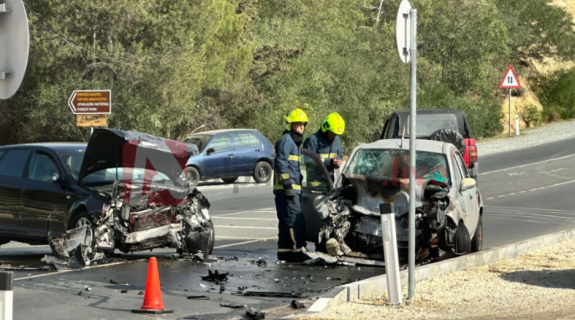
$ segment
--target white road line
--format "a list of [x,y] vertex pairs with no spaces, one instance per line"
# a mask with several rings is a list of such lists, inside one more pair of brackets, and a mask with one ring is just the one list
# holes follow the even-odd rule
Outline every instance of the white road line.
[[269,238],[248,237],[234,237],[220,236],[215,237],[217,238],[216,240],[222,239],[229,240],[265,240]]
[[[525,191],[520,191],[515,193],[511,193],[509,194],[496,196],[496,198],[502,198],[508,196],[515,195],[519,193],[521,194],[523,193],[530,192],[547,189],[550,188],[564,185],[572,183],[575,183],[575,180],[569,180],[571,181],[567,181],[551,185],[537,188],[535,188]],[[485,199],[490,200],[494,198],[492,197],[491,198],[487,198]]]
[[218,217],[227,216],[237,215],[249,213],[275,213],[277,212],[274,210],[268,210],[273,208],[264,208],[266,209],[257,210],[243,211],[225,214],[217,215],[213,215],[213,217],[218,216]]
[[70,270],[66,270],[55,272],[30,276],[19,278],[14,279],[14,281],[24,280],[43,277],[47,276],[56,275],[60,275],[66,273],[79,271],[92,269],[104,267],[113,266],[123,264],[127,262],[128,261],[121,261],[123,262],[118,262],[114,263],[99,265],[86,267],[81,269]]
[[225,245],[214,247],[214,249],[218,249],[235,246],[247,244],[263,241],[271,240],[273,239],[277,239],[277,237],[271,237],[267,238],[263,238],[261,239],[248,241],[236,243]]
[[210,217],[213,219],[217,219],[236,220],[247,220],[264,221],[278,221],[278,219],[266,218],[243,218],[229,217],[225,217],[214,216]]
[[517,210],[521,210],[540,211],[559,212],[560,213],[575,213],[575,211],[562,210],[556,209],[533,208],[514,207],[496,206],[485,206],[485,210],[492,209],[502,209]]
[[277,230],[277,227],[266,227],[248,226],[227,226],[217,225],[214,227],[219,228],[231,228],[248,229],[260,229],[273,230]]
[[561,160],[573,157],[575,157],[575,154],[570,155],[546,160],[527,164],[508,168],[497,170],[486,172],[480,173],[477,175],[486,175],[494,173],[507,171],[515,169],[544,163]]
[[525,219],[521,219],[509,217],[504,216],[490,215],[485,217],[503,219],[517,221],[522,221],[534,223],[541,223],[539,224],[546,222],[544,221],[538,221]]
[[566,217],[543,214],[524,212],[504,212],[486,211],[487,214],[501,215],[522,216],[545,219],[552,219],[564,221],[575,221],[575,218]]

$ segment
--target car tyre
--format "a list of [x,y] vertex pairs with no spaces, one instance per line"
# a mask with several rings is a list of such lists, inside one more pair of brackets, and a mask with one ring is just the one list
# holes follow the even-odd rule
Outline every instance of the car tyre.
[[239,177],[234,177],[230,178],[222,178],[222,180],[226,183],[230,184],[235,182],[238,178]]
[[478,252],[482,250],[483,231],[482,224],[482,216],[480,215],[474,236],[471,241],[471,252]]
[[468,230],[464,223],[460,222],[457,228],[456,233],[455,249],[455,253],[460,254],[465,254],[470,252],[471,250],[471,244],[470,235]]
[[[70,230],[84,225],[88,222],[91,227],[93,227],[93,216],[89,214],[86,212],[82,212],[72,217],[68,225],[68,230]],[[107,251],[103,251],[104,255],[108,258],[110,258],[114,255],[114,250],[109,250]],[[54,254],[54,250],[51,245],[51,248]],[[94,234],[92,230],[92,238]],[[94,239],[91,240],[94,241]],[[93,242],[92,245],[94,245]]]
[[207,246],[206,247],[206,251],[208,254],[212,254],[214,248],[215,242],[215,230],[214,226],[213,221],[210,220],[209,222],[210,234],[210,241],[209,241]]
[[189,185],[192,186],[197,186],[199,182],[201,177],[200,174],[196,168],[192,167],[188,167],[188,173]]
[[266,183],[271,179],[272,173],[272,169],[270,164],[264,161],[261,161],[256,164],[254,171],[254,176],[253,174],[254,180],[258,183]]

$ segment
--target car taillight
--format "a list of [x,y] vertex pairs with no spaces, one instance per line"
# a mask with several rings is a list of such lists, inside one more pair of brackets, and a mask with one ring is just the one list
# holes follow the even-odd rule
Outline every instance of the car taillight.
[[469,145],[469,161],[472,162],[477,162],[477,147],[475,145],[471,145],[470,147]]

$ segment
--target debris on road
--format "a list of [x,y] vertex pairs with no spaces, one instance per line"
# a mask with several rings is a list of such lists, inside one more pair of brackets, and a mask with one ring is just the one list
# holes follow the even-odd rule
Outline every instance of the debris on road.
[[2,265],[1,267],[0,265],[0,270],[7,271],[51,271],[52,269],[48,266],[25,266],[13,267],[10,265]]
[[305,305],[304,304],[299,302],[296,300],[292,300],[291,304],[290,305],[292,308],[297,309],[301,309],[305,308]]
[[253,264],[257,264],[258,267],[266,267],[267,265],[267,261],[261,257],[260,257],[256,260],[251,260],[250,263]]
[[125,290],[121,290],[121,293],[128,293],[128,290],[124,289]]
[[144,291],[141,291],[137,294],[140,295],[144,295]]
[[239,288],[238,286],[238,291],[242,291],[247,290],[247,287],[241,286]]
[[301,293],[287,292],[276,292],[256,291],[246,291],[245,293],[244,291],[244,296],[261,297],[266,297],[285,298],[300,298],[304,297]]
[[246,318],[252,320],[261,320],[265,319],[265,314],[258,310],[252,307],[251,307],[246,311],[245,316]]
[[220,287],[220,291],[218,292],[222,293],[225,292],[225,286],[222,284]]
[[119,284],[119,282],[118,281],[114,279],[110,279],[109,282],[112,284]]
[[188,296],[187,299],[194,300],[209,300],[211,299],[207,296],[203,295],[196,295],[192,296]]
[[85,291],[91,291],[92,289],[88,287],[87,288],[86,286]]
[[208,276],[201,276],[202,280],[206,281],[210,281],[221,282],[227,281],[227,277],[229,273],[223,273],[219,274],[218,270],[215,270],[215,272],[213,272],[210,270],[208,270]]
[[246,307],[244,305],[230,304],[221,303],[220,306],[229,308],[238,309]]

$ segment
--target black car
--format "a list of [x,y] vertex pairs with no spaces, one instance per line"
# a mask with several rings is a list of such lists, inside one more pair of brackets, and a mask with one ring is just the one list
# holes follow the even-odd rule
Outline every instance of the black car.
[[[69,257],[70,241],[75,230],[88,240],[82,240],[84,247],[95,252],[112,252],[116,249],[126,252],[169,246],[186,252],[211,252],[214,241],[213,225],[208,214],[209,204],[199,191],[185,184],[185,176],[182,172],[188,157],[198,152],[195,146],[139,133],[116,130],[100,129],[94,131],[88,145],[84,143],[42,143],[4,146],[0,147],[0,245],[13,240],[31,244],[50,244],[56,253]],[[156,196],[169,194],[171,203],[161,203]],[[157,165],[151,175],[148,165]],[[130,180],[125,180],[129,173]]]

